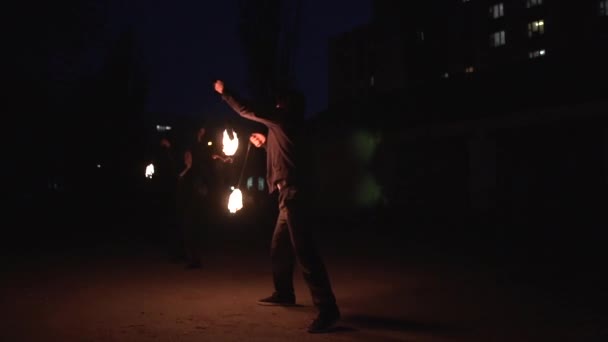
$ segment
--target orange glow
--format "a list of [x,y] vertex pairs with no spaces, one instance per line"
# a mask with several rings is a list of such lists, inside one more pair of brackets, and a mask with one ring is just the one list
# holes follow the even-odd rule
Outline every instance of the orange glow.
[[223,151],[226,156],[233,156],[236,152],[238,148],[239,143],[238,138],[236,132],[233,132],[233,139],[230,139],[227,130],[224,130],[223,137]]
[[152,178],[152,177],[154,173],[154,166],[153,164],[149,164],[146,168],[145,175],[146,178]]
[[228,208],[231,213],[235,213],[239,210],[243,208],[242,198],[242,194],[240,190],[241,189],[233,189],[228,201]]

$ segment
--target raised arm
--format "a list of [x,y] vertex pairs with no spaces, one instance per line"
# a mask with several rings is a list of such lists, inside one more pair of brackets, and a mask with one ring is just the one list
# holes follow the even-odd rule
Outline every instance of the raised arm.
[[265,115],[255,110],[249,106],[244,103],[237,95],[231,92],[224,87],[223,81],[217,80],[214,85],[215,91],[219,93],[224,101],[237,113],[241,116],[247,119],[261,123],[267,126],[275,125],[276,123],[269,115]]

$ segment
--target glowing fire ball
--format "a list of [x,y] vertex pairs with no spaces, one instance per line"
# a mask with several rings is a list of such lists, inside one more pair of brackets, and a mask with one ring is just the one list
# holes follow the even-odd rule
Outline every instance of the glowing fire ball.
[[236,132],[233,132],[233,139],[230,139],[229,135],[227,131],[228,130],[224,130],[223,135],[223,151],[226,156],[233,156],[236,152],[238,148],[239,143],[238,138]]
[[153,164],[149,164],[146,168],[145,175],[146,178],[152,178],[152,177],[154,174],[154,166]]
[[228,202],[228,208],[231,213],[235,213],[239,210],[243,208],[242,196],[242,192],[238,189],[233,188],[233,190],[231,194],[230,195]]

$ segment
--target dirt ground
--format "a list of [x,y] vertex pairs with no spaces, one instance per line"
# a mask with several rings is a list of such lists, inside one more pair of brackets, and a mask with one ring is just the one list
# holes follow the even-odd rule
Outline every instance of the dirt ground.
[[[28,255],[6,253],[4,257],[0,297],[3,316],[0,322],[0,341],[95,341],[403,341],[602,341],[608,332],[606,316],[599,307],[601,289],[592,294],[565,286],[547,290],[555,275],[567,280],[564,272],[549,272],[550,267],[543,265],[544,277],[532,276],[514,266],[506,267],[485,263],[482,255],[455,254],[421,241],[401,246],[389,237],[365,239],[362,235],[347,247],[336,249],[336,240],[328,240],[321,246],[343,317],[332,333],[309,335],[304,329],[316,314],[301,274],[295,274],[296,295],[299,306],[289,308],[257,306],[256,300],[272,292],[270,266],[264,240],[245,250],[230,241],[219,241],[207,252],[202,270],[185,270],[184,265],[167,261],[155,244],[108,243],[74,249],[49,249]],[[576,279],[579,284],[593,281],[593,272]]]

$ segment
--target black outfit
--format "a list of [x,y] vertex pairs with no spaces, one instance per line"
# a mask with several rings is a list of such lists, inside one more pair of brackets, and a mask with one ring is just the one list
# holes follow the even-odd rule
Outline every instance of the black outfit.
[[169,258],[173,260],[177,260],[183,257],[183,247],[181,239],[181,235],[178,228],[177,211],[175,206],[176,200],[176,187],[178,173],[172,148],[162,146],[157,152],[154,160],[155,172],[152,178],[157,198],[159,202],[157,212],[159,218],[158,223],[162,233],[162,238],[167,244]]
[[337,312],[337,305],[326,269],[313,240],[312,231],[306,226],[302,224],[301,199],[299,192],[296,170],[297,164],[297,157],[300,153],[296,150],[299,131],[303,126],[303,116],[296,112],[289,112],[285,109],[277,108],[263,116],[259,112],[254,112],[229,91],[224,90],[222,97],[225,102],[242,117],[265,125],[268,129],[265,147],[267,154],[267,180],[270,194],[278,190],[279,213],[277,219],[271,246],[271,255],[275,292],[274,296],[289,302],[294,298],[293,277],[294,264],[297,259],[302,269],[305,280],[311,292],[314,305],[322,312]]
[[198,143],[194,143],[190,150],[192,154],[192,167],[179,179],[178,190],[179,188],[178,205],[181,211],[183,239],[187,260],[190,267],[200,267],[201,261],[201,251],[205,236],[205,231],[209,229],[210,221],[211,204],[210,195],[212,187],[211,157],[206,144]]

